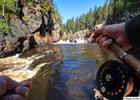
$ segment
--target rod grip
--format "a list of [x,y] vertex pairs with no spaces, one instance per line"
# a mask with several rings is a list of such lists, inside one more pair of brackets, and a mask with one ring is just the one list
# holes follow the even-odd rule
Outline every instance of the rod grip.
[[124,61],[128,63],[131,67],[133,69],[137,72],[136,73],[140,79],[140,62],[137,58],[132,55],[129,54],[123,58]]
[[136,73],[140,80],[140,60],[137,59],[137,58],[130,54],[128,54],[116,44],[114,43],[112,43],[109,48],[115,53],[118,57],[129,65],[130,65],[131,68],[136,71]]

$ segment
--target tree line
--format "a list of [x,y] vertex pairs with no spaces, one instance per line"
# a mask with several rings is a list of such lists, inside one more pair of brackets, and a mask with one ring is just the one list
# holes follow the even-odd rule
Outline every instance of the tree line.
[[83,14],[82,15],[75,18],[74,17],[68,20],[67,21],[66,23],[62,24],[62,31],[67,32],[73,33],[83,29],[88,28],[77,20],[81,20],[81,21],[86,23],[86,24],[91,26],[93,27],[98,24],[104,22],[107,24],[120,23],[118,22],[124,21],[127,19],[125,18],[124,19],[124,20],[118,18],[120,18],[128,16],[126,15],[131,15],[133,13],[140,13],[137,11],[140,11],[140,0],[105,0],[104,5],[101,7],[96,7],[96,5],[94,9],[90,9],[87,13]]

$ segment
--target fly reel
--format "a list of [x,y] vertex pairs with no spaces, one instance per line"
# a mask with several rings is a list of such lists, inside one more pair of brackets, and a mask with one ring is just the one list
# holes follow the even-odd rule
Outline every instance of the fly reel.
[[137,79],[133,77],[130,73],[131,72],[127,65],[121,62],[119,62],[115,60],[110,60],[102,64],[98,70],[96,78],[97,84],[97,88],[104,97],[110,100],[117,100],[122,99],[123,95],[124,96],[138,95],[138,91],[140,91],[136,88],[138,88],[138,84]]

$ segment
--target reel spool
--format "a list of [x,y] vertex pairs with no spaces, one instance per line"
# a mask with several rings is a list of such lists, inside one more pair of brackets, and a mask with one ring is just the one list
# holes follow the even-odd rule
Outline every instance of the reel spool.
[[124,96],[138,95],[138,91],[140,91],[135,89],[139,87],[138,86],[137,79],[131,76],[133,75],[130,75],[130,70],[127,65],[121,62],[119,62],[115,60],[110,60],[102,64],[98,70],[96,78],[97,84],[97,88],[104,97],[110,100],[117,100],[122,99],[123,95]]

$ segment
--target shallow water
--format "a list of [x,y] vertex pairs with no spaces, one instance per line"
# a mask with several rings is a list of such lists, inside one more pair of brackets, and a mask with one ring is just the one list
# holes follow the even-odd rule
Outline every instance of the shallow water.
[[[93,88],[95,88],[96,84],[96,80],[95,82],[96,77],[96,73],[98,68],[104,61],[108,60],[108,55],[107,55],[97,46],[93,44],[65,44],[61,45],[56,45],[53,47],[58,48],[62,50],[57,52],[51,57],[50,61],[53,60],[53,64],[49,65],[51,66],[43,67],[40,72],[41,73],[42,72],[46,72],[42,74],[34,80],[33,81],[33,86],[32,90],[29,95],[27,99],[28,100],[93,100]],[[42,60],[46,60],[49,58],[46,58]],[[39,60],[40,61],[36,63],[38,63],[41,61]],[[32,52],[28,53],[31,54],[31,53]],[[62,58],[63,55],[63,60]],[[55,58],[55,62],[54,60]]]

